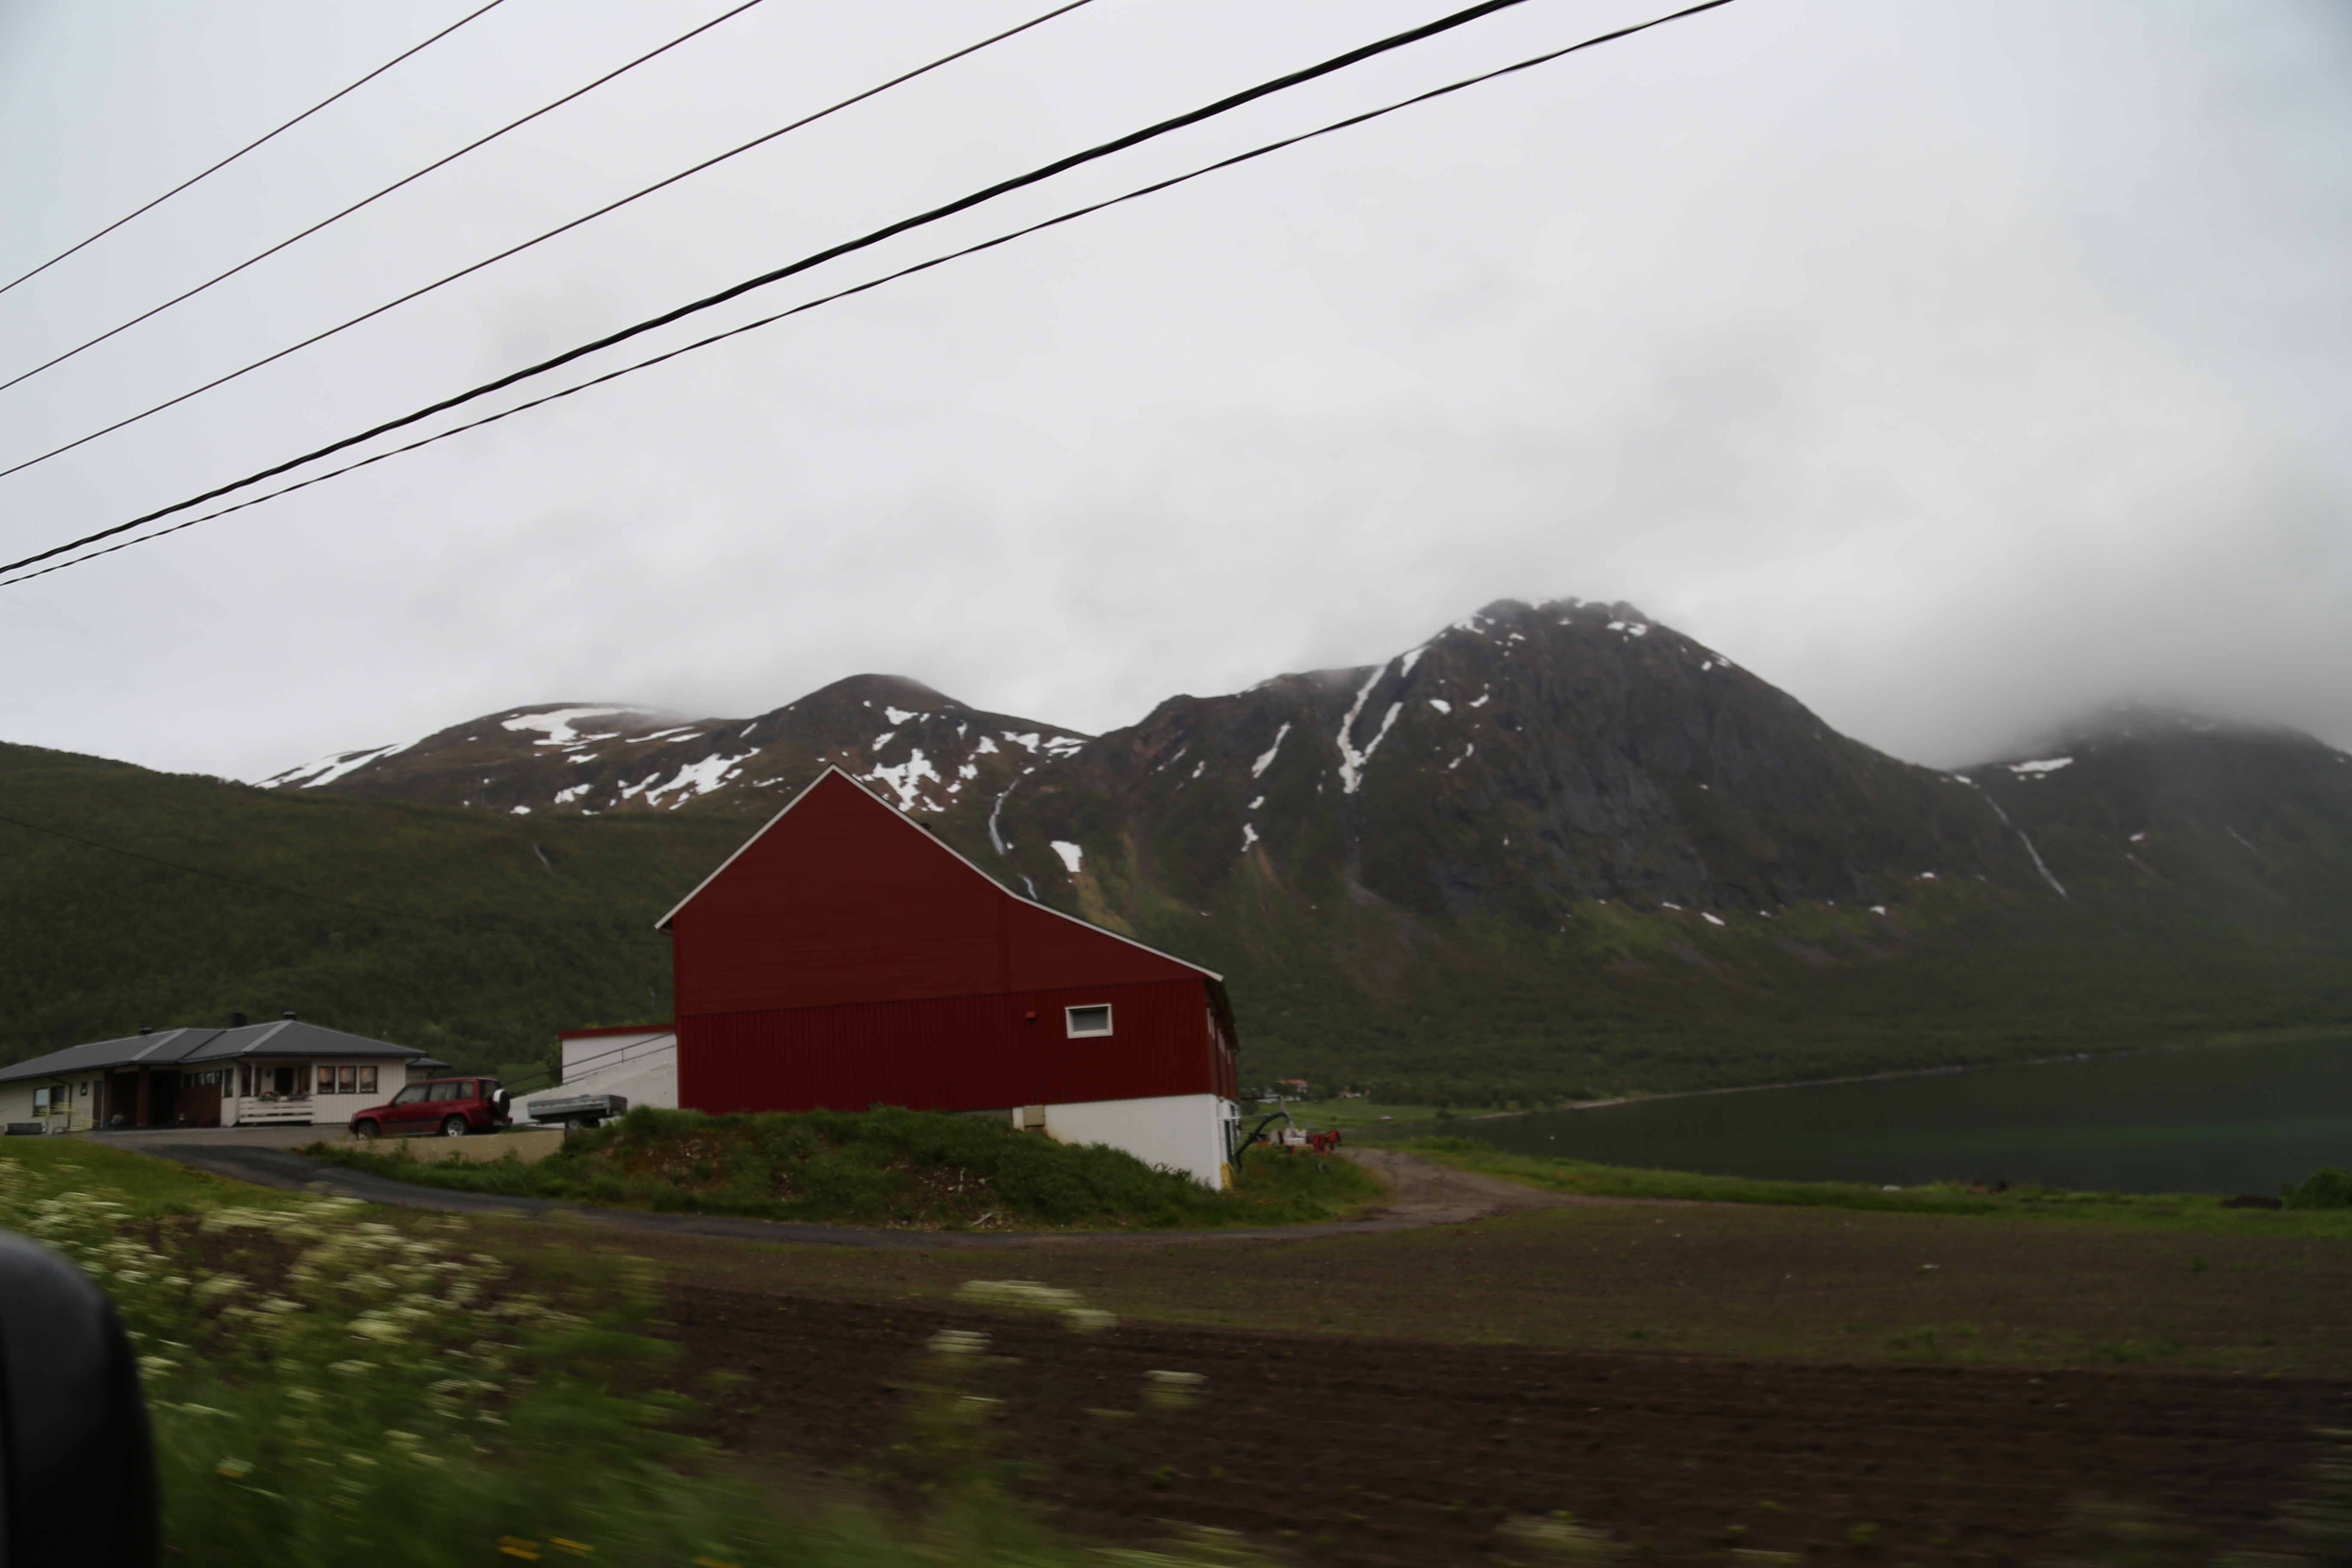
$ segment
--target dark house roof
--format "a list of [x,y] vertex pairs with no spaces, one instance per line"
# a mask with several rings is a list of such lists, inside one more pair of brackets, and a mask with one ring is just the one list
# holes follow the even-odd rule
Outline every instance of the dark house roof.
[[223,1029],[184,1027],[81,1045],[0,1068],[0,1083],[126,1068],[193,1068],[249,1058],[324,1058],[394,1059],[404,1062],[425,1058],[421,1051],[291,1018]]

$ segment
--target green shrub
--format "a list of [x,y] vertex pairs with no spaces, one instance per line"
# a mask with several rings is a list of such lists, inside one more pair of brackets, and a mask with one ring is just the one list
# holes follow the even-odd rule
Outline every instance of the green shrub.
[[2283,1194],[2283,1206],[2291,1209],[2352,1209],[2352,1173],[2340,1167],[2322,1167],[2299,1184],[2291,1186]]
[[786,1221],[985,1230],[1015,1226],[1203,1227],[1296,1223],[1330,1218],[1346,1205],[1379,1196],[1379,1185],[1349,1161],[1324,1163],[1268,1149],[1251,1150],[1229,1192],[1215,1192],[1183,1175],[1105,1146],[1066,1144],[1023,1133],[994,1119],[881,1107],[864,1112],[746,1113],[719,1116],[641,1106],[603,1129],[575,1133],[538,1164],[417,1158],[408,1143],[367,1151],[312,1145],[312,1156],[420,1184],[467,1191]]

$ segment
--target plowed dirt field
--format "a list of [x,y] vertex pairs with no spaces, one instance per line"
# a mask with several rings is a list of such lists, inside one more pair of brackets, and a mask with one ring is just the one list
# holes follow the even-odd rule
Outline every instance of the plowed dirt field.
[[[686,1354],[680,1383],[709,1408],[711,1433],[739,1451],[792,1457],[816,1469],[856,1473],[903,1427],[907,1380],[930,1334],[947,1326],[988,1331],[999,1357],[974,1387],[1002,1400],[1002,1451],[1029,1462],[1023,1489],[1069,1530],[1118,1540],[1167,1534],[1169,1521],[1234,1529],[1286,1558],[1345,1564],[1475,1564],[1507,1542],[1497,1530],[1509,1517],[1568,1510],[1653,1562],[1724,1562],[1728,1550],[1801,1553],[1809,1563],[2027,1563],[2051,1555],[2068,1508],[2093,1496],[2154,1505],[2229,1548],[2277,1542],[2273,1521],[2313,1449],[2314,1428],[2344,1420],[2346,1386],[2336,1381],[2189,1373],[1822,1364],[1128,1324],[1088,1337],[1041,1320],[936,1304],[856,1302],[677,1282],[670,1311]],[[1156,1410],[1142,1396],[1152,1370],[1202,1373],[1203,1393],[1188,1409]]]

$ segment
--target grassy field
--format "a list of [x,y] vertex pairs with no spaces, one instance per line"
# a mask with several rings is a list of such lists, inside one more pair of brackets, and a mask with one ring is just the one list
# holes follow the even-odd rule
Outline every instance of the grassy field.
[[2029,1221],[2076,1221],[2107,1226],[2352,1240],[2352,1203],[2338,1201],[2338,1188],[2351,1184],[2341,1172],[2316,1173],[2305,1186],[2308,1206],[2293,1201],[2283,1210],[2234,1207],[2221,1194],[2093,1193],[2039,1187],[1990,1190],[1980,1184],[1936,1184],[1900,1188],[1834,1182],[1784,1182],[1605,1165],[1562,1157],[1528,1156],[1503,1152],[1474,1140],[1446,1137],[1411,1139],[1397,1145],[1437,1163],[1565,1194],[1920,1215],[1995,1216]]
[[[576,1227],[488,1221],[503,1254],[607,1246],[705,1285],[864,1300],[951,1300],[965,1279],[992,1268],[1074,1290],[1120,1316],[1182,1324],[1462,1342],[1654,1350],[1801,1359],[2041,1366],[2140,1364],[2244,1373],[2352,1376],[2352,1331],[2339,1307],[2352,1285],[2352,1209],[2225,1209],[2216,1198],[1916,1188],[1895,1192],[1842,1184],[1777,1184],[1524,1159],[1456,1139],[1422,1142],[1423,1157],[1598,1202],[1461,1226],[1203,1248],[1137,1237],[1115,1247],[1022,1252],[1017,1265],[955,1250],[872,1252],[836,1247],[765,1247],[645,1234],[593,1242]],[[1262,1162],[1303,1175],[1308,1162]]]
[[575,1134],[539,1163],[434,1161],[403,1140],[375,1150],[314,1144],[313,1156],[382,1175],[456,1190],[779,1220],[959,1231],[1055,1228],[1193,1227],[1286,1225],[1330,1220],[1379,1197],[1381,1189],[1357,1167],[1341,1162],[1328,1172],[1263,1151],[1243,1163],[1232,1189],[1221,1193],[1103,1145],[1076,1146],[1022,1134],[995,1120],[886,1108],[865,1113],[820,1112],[709,1116],[639,1107],[612,1126]]
[[[2049,1224],[1995,1216],[1824,1211],[1748,1205],[1629,1205],[1553,1208],[1462,1226],[1252,1243],[1232,1249],[1147,1243],[1003,1255],[751,1247],[682,1237],[633,1236],[618,1245],[683,1279],[742,1289],[879,1301],[948,1300],[974,1272],[995,1268],[1075,1291],[1123,1318],[1192,1325],[1454,1342],[1687,1352],[1829,1361],[2032,1366],[2153,1366],[2332,1377],[2352,1376],[2352,1328],[2340,1308],[2352,1288],[2352,1249],[2339,1235],[2185,1235],[2124,1226]],[[579,1236],[507,1222],[501,1249],[580,1246]]]
[[303,1200],[293,1194],[200,1172],[120,1146],[75,1138],[11,1138],[0,1146],[0,1158],[38,1187],[61,1191],[103,1187],[110,1199],[122,1204],[126,1219],[144,1219],[171,1215],[197,1215],[224,1207],[273,1213],[299,1206]]
[[[609,1247],[500,1246],[500,1227],[343,1200],[266,1191],[80,1140],[18,1141],[0,1148],[0,1225],[65,1252],[107,1289],[139,1350],[163,1482],[165,1560],[272,1568],[359,1561],[388,1568],[573,1559],[647,1568],[1057,1567],[1102,1559],[1055,1534],[966,1468],[950,1376],[929,1422],[919,1412],[894,1452],[931,1483],[887,1512],[835,1488],[824,1493],[769,1464],[752,1472],[681,1429],[696,1407],[664,1388],[676,1345],[654,1334],[660,1274]],[[916,1343],[905,1376],[920,1384],[925,1352]]]
[[[1080,1247],[1055,1235],[1008,1250],[768,1247],[559,1223],[438,1215],[255,1189],[122,1150],[63,1139],[0,1145],[0,1223],[60,1245],[102,1279],[140,1336],[164,1465],[170,1542],[191,1560],[277,1564],[344,1560],[358,1551],[394,1568],[569,1554],[632,1564],[1061,1563],[1099,1560],[969,1478],[985,1445],[951,1363],[927,1372],[919,1332],[889,1321],[973,1312],[971,1281],[1016,1276],[1037,1300],[1080,1301],[1131,1323],[1307,1335],[1410,1361],[1412,1347],[1559,1351],[1725,1365],[2070,1370],[2069,1376],[2183,1373],[2296,1380],[2352,1378],[2352,1240],[2341,1212],[2219,1211],[2211,1229],[2163,1222],[2147,1201],[1984,1212],[1643,1196],[1525,1212],[1474,1225],[1232,1243],[1160,1241],[1141,1234]],[[815,1494],[776,1459],[710,1447],[669,1372],[680,1291],[748,1323],[792,1301],[839,1301],[885,1354],[912,1358],[866,1399],[887,1460],[848,1493]],[[420,1486],[434,1490],[429,1527],[383,1533],[379,1521]],[[1195,1542],[1179,1562],[1239,1550]]]

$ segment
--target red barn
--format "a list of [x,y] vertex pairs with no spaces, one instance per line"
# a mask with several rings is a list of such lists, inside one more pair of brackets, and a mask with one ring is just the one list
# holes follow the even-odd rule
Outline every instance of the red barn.
[[1106,1143],[1219,1185],[1236,1110],[1236,1034],[1220,975],[1012,893],[940,839],[837,769],[828,769],[658,923],[673,936],[679,1104],[709,1112],[865,1108],[877,1103],[950,1110],[992,1110],[1065,1142]]

